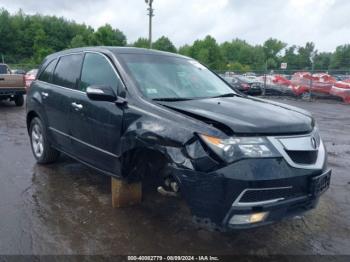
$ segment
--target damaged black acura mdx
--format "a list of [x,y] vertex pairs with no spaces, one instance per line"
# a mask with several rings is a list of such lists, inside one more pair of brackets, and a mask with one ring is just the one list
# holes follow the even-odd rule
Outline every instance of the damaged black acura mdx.
[[156,173],[158,180],[158,191],[167,195],[180,195],[187,201],[196,221],[210,227],[223,229],[246,228],[268,224],[289,216],[294,216],[315,207],[321,194],[329,187],[331,173],[326,164],[326,151],[315,122],[308,112],[291,106],[244,95],[235,90],[221,78],[193,59],[170,53],[134,48],[96,47],[67,50],[50,55],[44,60],[37,77],[28,91],[27,106],[27,122],[33,153],[38,163],[45,164],[56,160],[60,151],[106,174],[132,181],[142,180]]

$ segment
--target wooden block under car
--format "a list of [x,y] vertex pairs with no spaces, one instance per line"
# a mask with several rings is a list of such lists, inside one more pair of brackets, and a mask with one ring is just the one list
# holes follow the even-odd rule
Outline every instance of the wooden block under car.
[[125,181],[111,177],[111,181],[112,201],[112,207],[115,208],[119,208],[132,206],[137,204],[141,202],[142,198],[142,184],[141,182],[135,183],[128,183]]

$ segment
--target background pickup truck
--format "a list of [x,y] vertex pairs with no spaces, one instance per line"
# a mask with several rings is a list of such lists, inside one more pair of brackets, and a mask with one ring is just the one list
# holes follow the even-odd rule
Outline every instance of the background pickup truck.
[[7,100],[14,101],[17,107],[18,106],[23,106],[24,102],[24,94],[26,93],[25,84],[25,80],[23,75],[16,74],[12,74],[10,68],[5,64],[0,64],[0,100]]

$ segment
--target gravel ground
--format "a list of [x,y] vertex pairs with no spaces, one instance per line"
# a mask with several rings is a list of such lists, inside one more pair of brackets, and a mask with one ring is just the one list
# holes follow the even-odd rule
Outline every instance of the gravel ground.
[[25,125],[25,108],[18,108],[9,103],[0,102],[0,254],[165,254],[256,254],[260,255],[277,254],[350,254],[350,179],[349,175],[350,163],[350,106],[327,101],[310,102],[287,100],[279,100],[286,103],[304,108],[312,112],[316,119],[329,152],[329,163],[333,170],[332,186],[321,199],[318,207],[301,218],[286,220],[277,224],[252,230],[227,233],[211,232],[197,228],[192,224],[188,209],[181,200],[165,198],[152,192],[145,193],[143,203],[136,207],[120,209],[111,209],[110,184],[108,178],[98,174],[92,170],[66,157],[62,157],[58,163],[43,167],[35,164],[30,148]]

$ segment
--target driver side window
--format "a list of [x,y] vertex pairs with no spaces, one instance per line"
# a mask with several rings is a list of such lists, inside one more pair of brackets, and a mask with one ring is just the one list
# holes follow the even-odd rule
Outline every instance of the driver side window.
[[81,80],[79,86],[79,90],[85,92],[88,86],[109,86],[113,88],[113,89],[117,91],[120,84],[120,80],[113,69],[111,65],[106,58],[99,54],[91,53],[87,53],[84,59],[81,77]]

